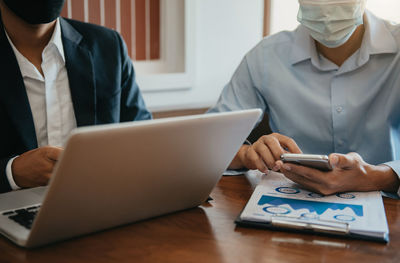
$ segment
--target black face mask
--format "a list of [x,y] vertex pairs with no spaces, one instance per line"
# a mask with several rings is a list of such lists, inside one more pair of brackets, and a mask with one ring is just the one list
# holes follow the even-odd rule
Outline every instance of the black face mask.
[[65,0],[3,0],[3,1],[11,11],[26,22],[30,24],[42,24],[51,22],[58,18],[60,14],[64,4]]

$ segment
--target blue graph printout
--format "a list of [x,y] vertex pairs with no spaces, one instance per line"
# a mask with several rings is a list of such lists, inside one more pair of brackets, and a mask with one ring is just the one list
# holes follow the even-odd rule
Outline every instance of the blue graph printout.
[[319,215],[324,214],[328,209],[335,210],[343,211],[347,208],[349,208],[359,217],[363,217],[363,208],[361,205],[338,203],[324,202],[320,202],[304,200],[286,198],[271,196],[264,195],[259,199],[258,205],[263,206],[267,204],[274,206],[278,206],[285,205],[289,206],[293,210],[298,210],[307,209],[311,213],[315,212]]

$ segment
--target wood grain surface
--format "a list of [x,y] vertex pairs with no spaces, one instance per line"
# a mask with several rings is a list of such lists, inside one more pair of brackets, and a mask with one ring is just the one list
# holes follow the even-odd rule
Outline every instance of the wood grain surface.
[[0,262],[96,262],[100,263],[105,262],[364,262],[400,262],[400,201],[384,198],[385,207],[390,228],[390,243],[386,244],[364,241],[297,233],[293,233],[238,227],[234,225],[234,220],[238,215],[251,195],[257,180],[253,175],[240,175],[242,176],[223,177],[211,194],[213,200],[196,208],[112,229],[86,236],[73,239],[36,249],[28,250],[16,246],[3,237],[0,238]]

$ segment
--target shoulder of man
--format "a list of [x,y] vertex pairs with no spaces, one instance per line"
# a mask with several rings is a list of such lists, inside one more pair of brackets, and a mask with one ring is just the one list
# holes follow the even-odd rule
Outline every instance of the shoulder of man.
[[71,34],[71,31],[75,31],[81,35],[85,44],[90,47],[94,45],[98,46],[99,45],[105,46],[110,45],[120,45],[119,40],[120,42],[121,36],[117,31],[98,25],[65,18],[61,18],[63,21],[61,23],[63,34],[67,33],[63,31],[68,30],[68,34]]
[[292,31],[287,31],[287,30],[276,33],[266,37],[262,40],[260,44],[264,47],[270,47],[279,46],[287,44],[292,44],[294,43],[295,35],[299,33],[299,27]]
[[282,31],[271,35],[264,38],[253,48],[247,53],[245,57],[247,58],[248,62],[261,63],[267,57],[270,59],[274,57],[284,59],[290,54],[290,50],[294,47],[295,43],[296,34],[302,34],[299,31],[298,33],[299,27],[292,31]]

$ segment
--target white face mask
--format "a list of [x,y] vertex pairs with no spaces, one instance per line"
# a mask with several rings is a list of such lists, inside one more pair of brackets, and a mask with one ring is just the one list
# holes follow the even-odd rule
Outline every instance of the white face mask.
[[366,0],[299,0],[300,6],[297,19],[301,24],[309,29],[311,35],[315,40],[328,47],[333,48],[343,45],[351,36],[359,25],[363,24],[363,16],[365,9]]

